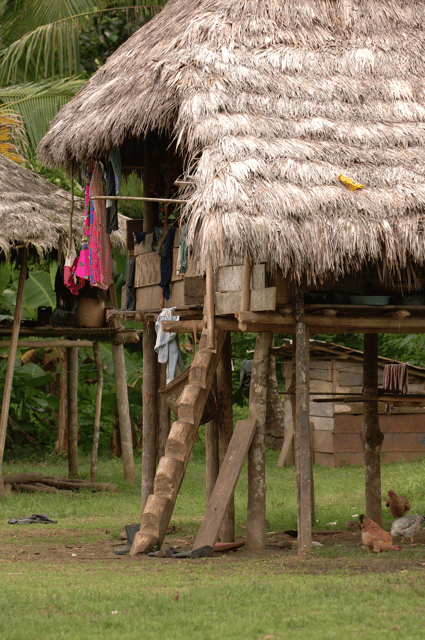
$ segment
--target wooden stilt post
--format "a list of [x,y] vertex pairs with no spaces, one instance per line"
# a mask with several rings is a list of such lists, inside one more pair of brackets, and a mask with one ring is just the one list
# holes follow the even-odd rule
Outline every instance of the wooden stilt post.
[[149,495],[153,494],[156,469],[157,436],[158,428],[157,380],[157,355],[154,350],[156,339],[155,327],[153,322],[145,322],[143,326],[143,442],[142,465],[142,489],[141,487],[142,499],[141,511],[143,514]]
[[291,394],[289,397],[290,398],[291,412],[291,419],[284,433],[284,443],[279,458],[277,467],[281,467],[284,466],[291,446],[294,440],[296,417],[296,402],[294,394],[296,387],[296,336],[293,336],[291,366],[291,382],[287,392]]
[[[167,403],[166,398],[162,393],[157,393],[158,409],[158,430],[157,453],[157,458],[158,460],[164,455],[166,443],[171,426],[171,421],[170,410]],[[166,384],[166,375],[167,363],[157,363],[158,379],[158,389]]]
[[68,358],[68,466],[69,478],[74,478],[78,477],[78,348],[74,347],[67,348]]
[[296,353],[296,414],[295,437],[295,454],[297,485],[298,552],[299,555],[306,555],[312,552],[312,537],[311,532],[312,522],[311,518],[312,510],[311,499],[312,493],[310,429],[309,410],[309,333],[304,320],[304,301],[302,287],[295,285],[295,292]]
[[12,326],[11,345],[9,351],[1,408],[0,421],[0,498],[5,496],[2,471],[2,464],[4,452],[11,394],[13,381],[13,376],[19,333],[22,311],[24,289],[27,271],[28,257],[28,247],[24,246],[22,253],[22,261],[13,323]]
[[[380,461],[381,447],[384,437],[379,426],[378,403],[364,401],[363,408],[362,438],[365,466],[365,485],[366,515],[382,527],[381,486],[381,476]],[[378,391],[378,334],[364,334],[363,386],[363,394],[367,396],[377,395]]]
[[250,550],[259,551],[265,548],[265,500],[266,496],[265,477],[265,430],[267,403],[268,362],[274,334],[268,332],[257,333],[251,379],[249,402],[249,418],[257,421],[257,427],[248,454],[248,498],[247,521],[247,543]]
[[250,293],[251,287],[252,265],[251,260],[247,257],[244,262],[242,281],[242,290],[241,311],[250,311]]
[[60,354],[60,378],[59,401],[58,432],[58,437],[55,446],[55,454],[58,455],[62,452],[67,452],[68,438],[68,362],[66,349],[60,348],[58,350]]
[[210,257],[207,258],[206,277],[206,305],[207,327],[207,348],[211,350],[215,350],[215,311],[214,288],[214,274]]
[[96,482],[97,478],[98,445],[99,441],[102,396],[103,382],[103,377],[102,364],[100,354],[99,342],[95,341],[93,345],[93,350],[97,375],[97,384],[95,406],[95,415],[94,426],[93,441],[91,457],[91,469],[90,476],[91,482]]
[[112,352],[114,367],[115,383],[120,434],[121,447],[123,463],[124,479],[133,484],[135,483],[135,477],[132,436],[128,397],[127,380],[124,353],[124,347],[122,342],[112,344]]
[[[206,504],[208,504],[218,476],[219,470],[219,430],[217,417],[214,417],[213,419],[206,423],[205,434],[206,460]],[[216,393],[217,386],[216,375],[212,385]]]
[[[231,333],[227,332],[217,370],[217,388],[218,410],[216,418],[218,423],[219,433],[219,450],[220,468],[221,468],[233,434],[233,414],[232,391],[232,357]],[[235,516],[234,497],[232,496],[225,514],[220,531],[220,540],[223,542],[230,542],[235,540]]]

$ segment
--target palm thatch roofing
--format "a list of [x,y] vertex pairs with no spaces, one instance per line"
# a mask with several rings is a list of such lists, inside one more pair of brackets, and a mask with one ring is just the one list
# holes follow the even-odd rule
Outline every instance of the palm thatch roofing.
[[[425,256],[425,4],[416,0],[180,0],[169,0],[162,12],[125,42],[53,120],[49,131],[38,146],[39,158],[48,165],[63,165],[98,158],[116,145],[122,148],[152,131],[164,132],[177,142],[187,160],[186,178],[192,182],[179,193],[189,199],[182,212],[189,225],[188,242],[203,260],[208,253],[215,263],[249,255],[255,262],[261,257],[293,277],[313,283],[330,275],[335,279],[367,263],[377,265],[385,279],[423,267]],[[342,174],[365,186],[352,192],[337,179]]]
[[[69,234],[69,217],[71,206],[71,194],[56,186],[41,176],[10,160],[0,153],[0,254],[8,260],[14,247],[27,243],[41,256],[55,249],[65,251]],[[84,201],[80,198],[75,198],[73,220],[73,235],[76,242],[80,241],[84,226]],[[111,239],[115,247],[125,249],[125,217],[120,215],[119,224],[120,229],[112,234]]]

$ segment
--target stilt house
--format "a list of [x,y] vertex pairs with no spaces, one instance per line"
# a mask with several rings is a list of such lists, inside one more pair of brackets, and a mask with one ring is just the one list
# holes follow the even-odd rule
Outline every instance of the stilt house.
[[[399,296],[421,292],[424,280],[425,130],[424,45],[425,5],[414,0],[199,0],[169,0],[162,12],[125,42],[56,117],[38,149],[39,159],[52,166],[94,162],[118,148],[124,172],[138,171],[144,186],[142,230],[151,234],[158,225],[169,226],[176,211],[191,256],[187,273],[171,282],[178,294],[172,301],[179,320],[162,324],[167,331],[204,331],[163,454],[156,468],[155,438],[158,428],[154,321],[165,303],[157,292],[152,298],[142,290],[157,285],[158,274],[147,276],[156,258],[142,248],[136,257],[138,313],[144,328],[144,423],[145,435],[141,526],[131,553],[144,552],[162,543],[214,374],[221,386],[229,366],[229,331],[257,331],[250,401],[250,420],[236,427],[229,446],[249,447],[248,544],[252,549],[264,547],[265,482],[264,471],[264,431],[267,364],[273,333],[294,333],[299,554],[311,552],[311,467],[308,369],[309,334],[358,332],[365,335],[363,390],[364,415],[362,432],[366,474],[366,514],[381,522],[380,455],[383,436],[378,424],[377,337],[379,332],[421,333],[425,325],[424,304],[401,305]],[[231,498],[222,487],[234,486],[239,470],[224,457],[218,484],[223,491],[213,491],[195,546],[215,541]]]

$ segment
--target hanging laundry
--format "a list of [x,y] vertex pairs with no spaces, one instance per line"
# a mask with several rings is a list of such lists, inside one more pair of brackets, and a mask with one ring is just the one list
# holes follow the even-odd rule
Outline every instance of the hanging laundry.
[[170,296],[170,283],[172,275],[173,261],[173,251],[174,237],[177,226],[177,224],[170,227],[162,246],[160,256],[160,266],[161,280],[159,285],[163,290],[164,299],[168,300]]
[[177,333],[165,332],[162,328],[162,321],[166,320],[179,321],[179,316],[173,316],[174,307],[169,308],[164,308],[158,316],[155,326],[157,337],[154,349],[158,356],[158,362],[163,363],[167,363],[166,378],[166,385],[174,379],[177,365],[182,372],[185,368],[180,349]]
[[[111,247],[110,236],[106,231],[106,209],[105,200],[95,200],[90,202],[90,223],[89,246],[90,272],[90,284],[106,290],[112,281],[112,251]],[[104,190],[101,175],[100,167],[97,163],[94,168],[90,184],[90,196],[104,196]]]
[[[383,375],[382,388],[386,391],[397,394],[408,394],[408,369],[406,363],[400,363],[398,364],[393,364],[385,365]],[[387,414],[391,414],[394,404],[388,403],[385,408]]]
[[182,227],[181,231],[179,247],[179,252],[177,262],[177,274],[181,275],[185,273],[187,269],[188,257],[188,248],[186,242],[186,238],[188,230],[188,226],[187,224]]
[[85,190],[85,203],[84,226],[84,234],[82,238],[82,242],[81,249],[79,254],[77,267],[76,271],[76,275],[81,278],[86,279],[90,279],[90,270],[89,247],[90,224],[89,205],[90,205],[89,196],[90,185],[87,179]]

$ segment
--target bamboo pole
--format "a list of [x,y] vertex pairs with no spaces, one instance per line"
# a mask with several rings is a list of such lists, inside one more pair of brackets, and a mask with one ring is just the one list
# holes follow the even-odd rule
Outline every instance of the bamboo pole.
[[207,257],[206,274],[206,305],[207,327],[207,349],[214,351],[215,349],[215,314],[214,291],[214,273],[210,256]]
[[105,200],[128,201],[155,202],[160,203],[166,203],[183,204],[189,202],[186,200],[177,199],[161,198],[148,197],[116,196],[93,196],[89,199],[94,200]]
[[146,504],[149,497],[154,491],[154,482],[156,470],[157,437],[158,425],[157,382],[157,356],[154,350],[156,339],[155,327],[153,322],[145,322],[143,326],[143,442],[142,465],[142,484],[141,488],[142,498],[141,512],[143,513]]
[[247,520],[247,543],[250,550],[259,551],[265,549],[265,497],[266,493],[265,480],[265,429],[267,402],[268,362],[273,339],[273,335],[269,332],[257,333],[254,355],[249,398],[249,418],[257,421],[257,425],[248,454],[248,497]]
[[97,375],[97,384],[95,406],[95,413],[92,452],[91,453],[91,467],[90,478],[92,482],[96,482],[97,478],[98,447],[99,441],[100,426],[103,380],[103,375],[102,364],[100,356],[100,347],[99,342],[95,341],[93,345],[93,351]]
[[246,312],[250,311],[250,297],[251,285],[252,267],[252,263],[249,257],[247,257],[244,262],[242,281],[242,290],[241,311]]
[[78,348],[72,347],[67,348],[68,356],[68,470],[70,479],[78,476]]
[[[227,450],[233,434],[233,414],[232,391],[232,381],[231,358],[232,354],[231,333],[227,332],[217,369],[217,388],[218,410],[216,418],[219,430],[219,457],[220,467],[222,466]],[[230,542],[235,540],[235,517],[234,496],[232,496],[222,522],[219,535],[222,542]]]
[[22,252],[22,261],[16,303],[12,328],[11,344],[9,352],[2,401],[0,419],[0,496],[4,498],[5,494],[2,472],[2,464],[4,452],[11,395],[15,362],[19,333],[22,311],[24,289],[27,271],[28,259],[28,246],[24,245]]
[[[381,447],[384,437],[379,426],[378,403],[374,401],[365,401],[363,407],[362,440],[365,465],[365,486],[366,516],[382,527],[381,486],[381,476],[380,461]],[[364,338],[363,383],[363,392],[364,396],[377,395],[378,389],[378,334],[366,334]]]
[[309,406],[309,333],[304,321],[304,309],[303,290],[295,284],[296,351],[296,413],[295,436],[295,455],[297,486],[298,555],[306,555],[311,553],[312,549],[311,521],[312,507],[311,501],[312,497],[311,456]]
[[58,455],[62,452],[67,452],[68,438],[68,363],[66,350],[59,348],[60,358],[60,378],[59,401],[58,432],[57,442],[55,444],[55,454]]

